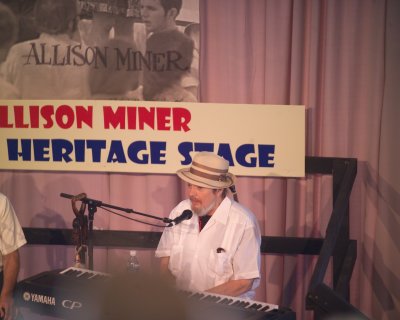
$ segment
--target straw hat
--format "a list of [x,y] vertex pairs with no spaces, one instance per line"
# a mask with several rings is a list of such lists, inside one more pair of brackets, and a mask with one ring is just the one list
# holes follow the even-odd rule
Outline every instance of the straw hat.
[[228,172],[229,166],[229,162],[223,158],[211,152],[199,152],[194,157],[190,168],[179,169],[176,174],[183,180],[197,186],[216,189],[221,189],[230,187],[234,184],[235,176]]

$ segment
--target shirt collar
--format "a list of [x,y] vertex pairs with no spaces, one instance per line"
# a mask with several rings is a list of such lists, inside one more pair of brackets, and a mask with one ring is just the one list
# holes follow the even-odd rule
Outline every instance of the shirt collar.
[[54,35],[46,33],[41,33],[39,37],[40,40],[55,40],[61,42],[67,42],[67,43],[72,41],[69,35],[64,33],[56,34]]
[[232,204],[232,200],[228,197],[225,197],[212,216],[213,219],[223,224],[226,224],[228,219],[229,214],[229,210]]

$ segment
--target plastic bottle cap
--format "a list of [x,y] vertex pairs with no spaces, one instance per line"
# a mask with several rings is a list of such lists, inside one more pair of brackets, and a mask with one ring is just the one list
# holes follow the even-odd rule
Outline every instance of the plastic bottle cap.
[[130,256],[136,256],[136,250],[130,250]]

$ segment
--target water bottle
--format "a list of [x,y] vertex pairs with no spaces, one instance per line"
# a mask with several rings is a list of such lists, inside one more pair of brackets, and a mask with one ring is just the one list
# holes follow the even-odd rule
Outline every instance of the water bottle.
[[127,265],[127,271],[130,272],[135,272],[139,271],[140,267],[140,265],[136,254],[136,250],[130,250],[129,255],[129,257]]

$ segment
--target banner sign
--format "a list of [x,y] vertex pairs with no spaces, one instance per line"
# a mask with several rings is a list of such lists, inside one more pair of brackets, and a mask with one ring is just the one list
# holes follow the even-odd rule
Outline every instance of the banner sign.
[[145,173],[175,173],[178,169],[190,165],[194,151],[211,151],[219,154],[229,161],[232,173],[237,175],[287,177],[300,177],[305,175],[305,106],[287,106],[199,103],[99,100],[8,100],[0,102],[0,169],[70,171],[89,171]]

